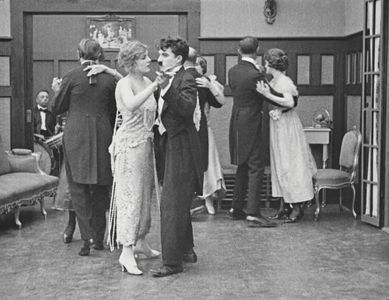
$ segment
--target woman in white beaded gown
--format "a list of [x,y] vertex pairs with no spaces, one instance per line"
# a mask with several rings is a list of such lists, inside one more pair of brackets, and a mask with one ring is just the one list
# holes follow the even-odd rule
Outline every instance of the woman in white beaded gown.
[[[267,51],[264,57],[266,72],[273,77],[269,84],[275,91],[283,94],[283,97],[279,97],[272,94],[266,82],[259,82],[257,85],[257,91],[269,99],[287,108],[274,107],[270,112],[270,157],[272,188],[272,197],[282,197],[284,202],[293,206],[293,210],[287,218],[288,223],[295,222],[303,217],[303,209],[305,201],[310,201],[313,197],[313,188],[312,177],[318,171],[309,146],[306,140],[304,131],[300,120],[294,107],[297,103],[298,92],[296,87],[293,82],[285,73],[288,67],[288,58],[285,52],[280,49],[274,48]],[[281,206],[279,211],[274,218],[281,218],[284,213],[283,202],[281,202]]]
[[147,46],[138,41],[131,41],[122,47],[118,55],[119,64],[128,74],[117,83],[115,94],[118,112],[122,119],[121,125],[115,133],[110,150],[113,161],[113,172],[114,180],[110,212],[109,242],[112,250],[115,236],[118,245],[124,245],[119,260],[122,270],[134,275],[141,275],[142,271],[138,268],[135,257],[136,254],[141,254],[149,258],[158,257],[161,252],[151,249],[145,238],[151,226],[151,199],[155,185],[154,176],[153,136],[152,128],[154,123],[157,106],[153,93],[166,79],[159,74],[153,83],[145,74],[150,71],[149,65],[151,60],[148,54]]

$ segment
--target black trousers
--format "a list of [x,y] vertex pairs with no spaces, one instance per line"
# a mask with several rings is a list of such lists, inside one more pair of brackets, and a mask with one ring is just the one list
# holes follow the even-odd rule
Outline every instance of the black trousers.
[[[197,185],[197,180],[194,162],[191,154],[188,137],[184,136],[179,138],[176,145],[167,145],[165,172],[160,205],[161,217],[161,232],[162,260],[164,265],[173,266],[178,266],[182,265],[183,259],[183,254],[189,251],[194,246],[193,239],[193,230],[191,221],[190,210],[191,204]],[[179,145],[181,149],[177,152],[172,149]]]
[[95,241],[103,241],[106,227],[106,211],[108,210],[110,201],[110,186],[106,185],[102,185],[82,184],[74,182],[70,176],[68,176],[69,189],[72,201],[81,235],[82,240],[86,241],[92,239]]
[[247,194],[247,207],[246,211],[248,215],[260,216],[260,196],[265,163],[264,160],[265,158],[262,145],[258,142],[256,142],[247,160],[242,164],[238,165],[235,182],[232,206],[235,210],[243,210],[244,202]]
[[162,186],[163,184],[163,180],[165,169],[165,162],[167,137],[167,133],[166,132],[161,136],[158,130],[158,126],[154,126],[153,130],[154,132],[154,150],[156,162],[156,169],[157,173],[158,181]]

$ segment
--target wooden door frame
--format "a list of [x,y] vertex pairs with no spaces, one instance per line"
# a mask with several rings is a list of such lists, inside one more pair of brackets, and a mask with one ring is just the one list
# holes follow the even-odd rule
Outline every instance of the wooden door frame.
[[[187,18],[179,17],[179,32],[186,34],[189,44],[198,49],[199,43],[198,38],[200,35],[200,0],[146,0],[138,1],[118,0],[114,1],[104,0],[94,0],[92,5],[90,1],[82,0],[78,1],[48,0],[27,1],[23,0],[10,0],[11,22],[11,34],[12,38],[11,47],[11,84],[12,88],[11,109],[11,148],[28,148],[32,149],[33,141],[33,124],[27,119],[31,117],[28,112],[32,107],[33,103],[33,82],[32,43],[33,27],[32,25],[33,15],[40,14],[104,14],[111,13],[119,15],[124,14],[178,14]],[[186,26],[182,26],[183,19],[187,20]]]
[[383,97],[387,97],[382,99],[383,107],[382,111],[383,113],[382,119],[385,121],[381,128],[385,130],[385,135],[383,135],[382,160],[382,168],[381,177],[383,180],[384,184],[383,184],[381,200],[383,204],[381,208],[383,212],[383,230],[389,233],[389,122],[387,118],[389,117],[389,102],[388,104],[389,96],[389,78],[388,74],[389,68],[389,48],[388,44],[389,40],[389,4],[386,0],[384,3],[382,20],[383,24],[382,29],[383,27],[382,39],[383,51],[383,60],[382,64],[383,68],[383,77],[382,84]]

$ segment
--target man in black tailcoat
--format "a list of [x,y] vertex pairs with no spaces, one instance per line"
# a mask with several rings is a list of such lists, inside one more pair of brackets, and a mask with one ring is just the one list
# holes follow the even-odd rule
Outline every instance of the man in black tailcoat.
[[92,39],[84,39],[79,43],[78,50],[81,65],[67,73],[60,84],[53,82],[53,88],[56,92],[54,99],[53,112],[58,115],[68,111],[68,116],[63,138],[63,146],[65,157],[65,164],[71,198],[76,214],[82,239],[85,243],[78,254],[82,256],[89,255],[91,243],[97,251],[104,249],[103,243],[106,221],[105,213],[109,206],[110,198],[109,194],[112,178],[110,159],[108,148],[111,142],[116,109],[115,96],[116,81],[114,77],[106,73],[102,73],[89,77],[84,69],[88,66],[104,59],[104,53],[98,42]]
[[194,263],[198,260],[194,251],[193,234],[190,213],[191,202],[195,192],[202,192],[203,166],[201,162],[201,154],[199,138],[194,121],[194,113],[197,101],[197,89],[195,80],[191,74],[184,69],[182,65],[187,58],[189,48],[186,41],[179,38],[161,39],[158,61],[160,65],[160,70],[171,78],[166,82],[166,86],[162,86],[158,103],[158,134],[167,140],[162,144],[166,146],[164,153],[165,159],[163,183],[160,207],[161,213],[161,231],[162,259],[163,265],[159,268],[151,271],[155,277],[164,277],[183,271],[183,262]]
[[[235,182],[232,208],[229,213],[232,220],[242,219],[246,219],[251,227],[272,227],[278,224],[271,221],[262,215],[260,211],[260,196],[266,157],[269,150],[269,132],[263,130],[264,119],[268,121],[267,117],[264,113],[264,109],[265,101],[270,101],[256,91],[256,85],[258,81],[266,81],[265,74],[261,72],[256,64],[257,53],[259,45],[257,39],[253,37],[246,37],[239,42],[239,47],[238,51],[241,56],[241,60],[228,71],[229,84],[233,98],[233,105],[230,123],[229,141],[230,145],[231,164],[237,165],[236,179]],[[247,194],[247,205],[246,212],[243,211],[244,201]]]

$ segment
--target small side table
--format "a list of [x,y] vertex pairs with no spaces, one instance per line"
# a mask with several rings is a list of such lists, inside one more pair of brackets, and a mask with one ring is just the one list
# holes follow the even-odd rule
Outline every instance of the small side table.
[[[307,141],[310,144],[320,144],[323,146],[322,153],[322,163],[323,161],[322,169],[326,168],[327,164],[328,156],[328,147],[330,142],[331,130],[330,128],[316,127],[306,127],[305,126],[304,131],[306,135]],[[326,207],[326,192],[324,188],[323,192],[323,196],[322,207]]]
[[315,127],[306,127],[305,126],[304,131],[306,135],[307,141],[310,144],[321,144],[323,147],[322,154],[323,168],[326,168],[327,164],[328,156],[328,148],[330,141],[331,129],[329,128]]

